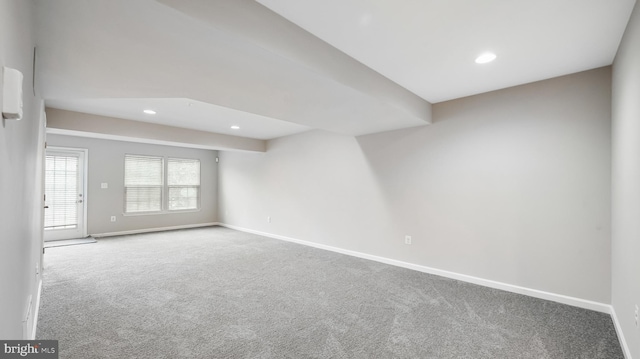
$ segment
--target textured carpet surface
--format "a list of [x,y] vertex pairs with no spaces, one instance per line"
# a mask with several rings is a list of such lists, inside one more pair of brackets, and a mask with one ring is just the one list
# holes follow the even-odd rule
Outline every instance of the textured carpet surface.
[[60,358],[440,358],[624,358],[610,316],[604,314],[431,275],[219,227],[204,228],[106,238],[93,245],[49,248],[45,256],[44,286],[37,332],[38,339],[59,339]]

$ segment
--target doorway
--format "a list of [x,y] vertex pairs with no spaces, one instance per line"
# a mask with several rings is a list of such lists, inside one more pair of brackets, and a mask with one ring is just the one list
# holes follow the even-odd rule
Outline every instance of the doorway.
[[46,151],[45,162],[45,197],[44,240],[49,241],[82,238],[87,237],[86,226],[86,197],[85,193],[86,183],[86,162],[89,150],[83,149],[48,147]]

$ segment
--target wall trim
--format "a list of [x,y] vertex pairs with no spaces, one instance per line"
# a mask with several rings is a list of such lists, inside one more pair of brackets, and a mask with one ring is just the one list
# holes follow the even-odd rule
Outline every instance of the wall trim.
[[133,230],[126,231],[110,232],[105,233],[91,234],[92,237],[97,238],[125,235],[147,233],[165,231],[194,228],[203,227],[216,226],[221,224],[218,222],[208,222],[210,223],[193,224],[163,227],[150,228]]
[[435,275],[458,280],[483,286],[552,301],[573,306],[604,313],[611,314],[612,307],[608,304],[588,300],[544,291],[529,288],[467,275],[420,265],[354,251],[298,239],[254,230],[223,223],[219,223],[220,226],[240,231],[300,244],[326,250],[396,266]]
[[631,352],[628,346],[621,326],[613,305],[610,305],[610,312],[614,325],[615,329],[625,357],[625,359],[632,359]]
[[35,340],[36,338],[37,327],[41,297],[42,290],[43,286],[43,281],[41,277],[39,280],[37,293],[35,303],[35,307],[33,315],[33,324],[32,330],[28,339],[29,340]]

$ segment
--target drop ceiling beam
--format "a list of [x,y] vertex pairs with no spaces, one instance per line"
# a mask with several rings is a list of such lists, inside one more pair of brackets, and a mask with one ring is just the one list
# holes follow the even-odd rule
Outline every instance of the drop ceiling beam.
[[142,122],[88,114],[51,108],[46,108],[47,120],[47,133],[63,134],[87,137],[166,145],[193,148],[217,150],[231,150],[255,152],[266,152],[266,141],[241,137],[194,130]]

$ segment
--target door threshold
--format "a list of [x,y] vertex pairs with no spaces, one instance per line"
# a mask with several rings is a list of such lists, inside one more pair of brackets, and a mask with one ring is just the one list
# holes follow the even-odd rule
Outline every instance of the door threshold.
[[74,239],[62,240],[46,241],[44,244],[44,248],[48,248],[66,246],[84,244],[96,243],[97,241],[96,239],[90,236],[86,238]]

